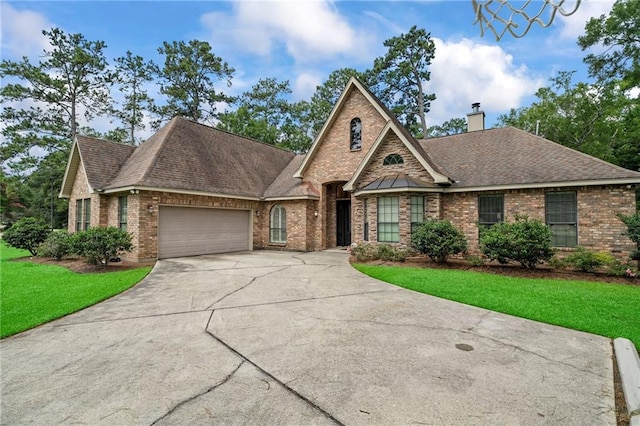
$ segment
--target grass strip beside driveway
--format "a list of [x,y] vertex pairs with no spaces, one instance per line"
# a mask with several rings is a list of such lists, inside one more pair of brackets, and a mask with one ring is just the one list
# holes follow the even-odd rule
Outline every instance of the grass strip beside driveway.
[[145,267],[124,271],[105,273],[79,274],[59,266],[38,264],[30,262],[13,262],[9,260],[30,255],[27,251],[11,248],[0,242],[0,337],[6,337],[80,310],[113,296],[131,287],[143,279],[150,271],[152,267]]
[[629,338],[640,350],[640,290],[638,286],[567,280],[519,278],[469,271],[354,264],[356,269],[374,278],[409,289],[450,300],[520,317],[613,338],[620,337]]

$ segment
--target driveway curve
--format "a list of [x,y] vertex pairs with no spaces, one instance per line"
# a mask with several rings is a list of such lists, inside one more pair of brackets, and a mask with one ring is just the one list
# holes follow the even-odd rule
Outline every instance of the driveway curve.
[[615,425],[611,343],[606,338],[521,319],[405,290],[364,276],[349,266],[345,252],[333,251],[307,253],[258,251],[233,254],[162,260],[144,281],[121,295],[77,313],[0,342],[1,380],[1,423],[138,425],[163,424],[372,424],[395,425],[424,424],[544,424]]

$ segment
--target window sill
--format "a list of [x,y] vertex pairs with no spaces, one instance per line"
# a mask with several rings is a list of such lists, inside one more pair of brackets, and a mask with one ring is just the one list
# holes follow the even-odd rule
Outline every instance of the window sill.
[[268,246],[277,247],[286,247],[287,245],[287,243],[280,243],[270,242],[269,241]]

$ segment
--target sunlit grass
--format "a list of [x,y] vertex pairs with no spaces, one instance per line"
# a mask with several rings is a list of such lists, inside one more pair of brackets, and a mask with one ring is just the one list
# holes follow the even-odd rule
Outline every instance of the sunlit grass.
[[30,262],[19,262],[10,260],[30,255],[27,251],[14,249],[0,241],[0,337],[6,337],[85,308],[115,295],[131,287],[145,277],[151,269],[149,266],[130,270],[106,273],[79,274],[59,266],[38,264]]

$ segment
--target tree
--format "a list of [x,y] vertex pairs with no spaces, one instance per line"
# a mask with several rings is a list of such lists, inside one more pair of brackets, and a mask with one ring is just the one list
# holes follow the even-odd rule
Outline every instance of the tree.
[[48,236],[52,231],[46,223],[33,217],[26,217],[17,221],[12,227],[5,231],[2,237],[8,245],[15,248],[28,250],[34,257],[37,253],[38,246],[45,241]]
[[235,70],[211,51],[211,45],[207,42],[196,40],[192,40],[187,43],[182,41],[169,43],[164,42],[162,47],[158,48],[158,52],[166,57],[162,68],[156,65],[153,66],[154,73],[160,78],[160,92],[167,96],[167,103],[157,110],[163,119],[170,119],[177,115],[183,116],[198,122],[210,121],[217,117],[216,104],[222,102],[230,102],[234,99],[221,92],[215,90],[214,81],[226,81],[226,85],[230,87],[233,74]]
[[17,220],[25,215],[26,209],[24,197],[25,193],[24,185],[18,176],[8,176],[0,167],[0,224],[10,226]]
[[289,81],[278,82],[276,78],[266,78],[258,81],[251,90],[242,94],[235,102],[238,106],[236,110],[221,114],[218,128],[240,135],[249,137],[293,151],[302,152],[310,147],[311,139],[304,124],[308,107],[306,102],[291,103],[286,99],[292,92]]
[[140,56],[135,56],[128,50],[125,56],[119,57],[115,59],[116,65],[113,75],[113,81],[119,85],[119,91],[124,94],[124,100],[121,110],[114,109],[114,115],[125,125],[128,132],[128,137],[130,145],[136,145],[135,130],[145,130],[144,120],[145,112],[150,112],[154,110],[154,101],[149,96],[144,87],[145,84],[153,80],[153,63],[148,63]]
[[430,109],[430,102],[436,99],[435,94],[427,94],[425,85],[430,79],[430,73],[428,67],[435,55],[435,45],[429,33],[413,25],[408,33],[386,40],[383,45],[389,49],[384,56],[376,58],[374,62],[373,74],[377,81],[374,91],[378,96],[400,120],[408,130],[418,137],[422,137],[428,134],[426,119],[426,114]]
[[310,124],[314,137],[319,133],[326,121],[351,77],[355,77],[369,87],[371,76],[370,71],[360,72],[352,68],[343,68],[331,72],[327,79],[323,84],[316,87],[316,91],[312,96],[310,106]]
[[613,6],[608,16],[602,15],[597,18],[591,18],[587,23],[585,29],[585,35],[578,38],[578,44],[584,50],[595,47],[603,47],[603,52],[598,54],[590,53],[583,60],[588,64],[591,76],[606,80],[621,79],[623,84],[623,90],[640,86],[640,3],[636,0],[617,0]]
[[[68,150],[77,131],[80,108],[84,113],[84,118],[89,119],[96,115],[105,113],[110,108],[109,82],[105,75],[107,63],[103,52],[107,45],[101,41],[87,41],[82,34],[67,34],[57,28],[41,32],[50,39],[51,49],[43,51],[43,59],[37,64],[32,64],[26,56],[19,62],[4,60],[0,63],[0,76],[10,82],[0,89],[0,99],[5,105],[0,117],[5,125],[2,130],[4,142],[0,152],[0,161],[7,164],[16,171],[24,171],[36,166],[42,156],[41,152],[49,153]],[[25,106],[18,108],[7,103],[18,103]]]
[[[596,157],[619,164],[635,164],[640,153],[627,152],[629,147],[637,143],[633,138],[640,133],[640,123],[626,118],[633,114],[637,115],[637,107],[615,83],[599,83],[591,84],[583,83],[571,84],[573,72],[559,72],[557,76],[550,79],[551,86],[539,88],[535,95],[539,100],[526,107],[520,108],[498,118],[499,125],[510,125],[532,133],[538,131],[540,135],[553,141]],[[624,133],[622,126],[626,121],[628,127]],[[618,148],[614,149],[617,144],[621,144]],[[619,157],[628,155],[629,158]]]
[[430,126],[427,130],[426,137],[437,137],[448,136],[467,132],[467,123],[465,118],[452,118],[439,125]]

